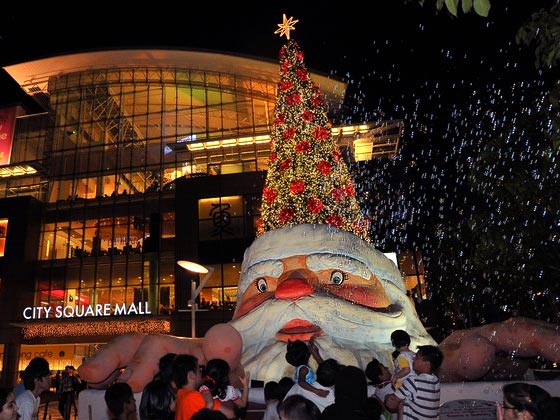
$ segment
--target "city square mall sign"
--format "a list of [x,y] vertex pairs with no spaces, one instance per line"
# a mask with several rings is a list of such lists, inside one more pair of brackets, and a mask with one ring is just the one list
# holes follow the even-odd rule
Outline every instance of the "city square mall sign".
[[43,307],[26,307],[23,311],[23,317],[27,320],[54,318],[70,318],[93,317],[119,316],[138,315],[150,315],[152,314],[148,306],[148,302],[140,302],[128,305],[124,304],[119,304],[113,305],[109,303],[104,304],[69,306]]

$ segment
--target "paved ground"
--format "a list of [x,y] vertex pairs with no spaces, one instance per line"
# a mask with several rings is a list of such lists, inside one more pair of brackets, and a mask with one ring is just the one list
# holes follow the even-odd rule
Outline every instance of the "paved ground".
[[[62,416],[60,414],[58,410],[58,402],[56,394],[50,394],[45,396],[42,395],[41,400],[42,402],[39,411],[39,420],[62,420]],[[77,420],[78,418],[73,408],[70,419],[71,420]]]

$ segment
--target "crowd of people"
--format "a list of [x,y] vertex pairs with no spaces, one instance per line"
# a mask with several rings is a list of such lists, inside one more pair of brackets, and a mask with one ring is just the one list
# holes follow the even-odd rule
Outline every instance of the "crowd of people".
[[[262,420],[365,420],[438,419],[440,407],[440,384],[437,372],[443,360],[443,355],[437,347],[430,345],[419,346],[414,352],[410,347],[410,338],[406,331],[396,329],[391,336],[393,347],[393,366],[387,367],[373,357],[364,370],[354,366],[344,366],[333,359],[323,360],[313,339],[307,343],[298,340],[287,343],[285,357],[287,362],[294,367],[294,376],[264,383],[265,412]],[[151,382],[145,386],[138,410],[140,420],[173,420],[236,419],[245,417],[249,395],[249,376],[242,371],[239,375],[240,390],[229,383],[232,373],[226,361],[215,358],[202,367],[192,355],[177,355],[170,353],[160,359],[159,371]],[[503,389],[504,401],[496,406],[496,415],[499,420],[548,420],[557,417],[560,398],[552,396],[541,387],[520,382],[505,385]],[[138,420],[131,388],[117,393],[123,398],[120,404],[111,403],[115,388],[127,386],[117,382],[106,390],[106,400],[113,420]]]
[[[306,343],[299,340],[288,342],[285,355],[286,361],[294,367],[294,377],[282,377],[264,384],[265,411],[262,420],[389,420],[438,419],[440,407],[440,384],[437,372],[443,360],[443,355],[437,347],[429,345],[419,346],[415,352],[410,348],[410,338],[405,330],[397,330],[390,336],[394,348],[392,369],[373,358],[363,370],[355,366],[344,366],[334,359],[323,360],[313,339]],[[169,353],[159,359],[159,371],[144,388],[138,405],[131,387],[125,382],[115,382],[108,387],[104,394],[108,418],[112,420],[183,420],[242,419],[246,417],[250,388],[250,376],[243,371],[231,372],[228,363],[221,359],[211,359],[203,367],[193,355]],[[12,391],[0,388],[0,420],[38,420],[41,394],[54,386],[59,397],[58,408],[64,420],[70,420],[72,407],[76,410],[75,397],[83,383],[72,366],[67,366],[64,372],[52,379],[48,361],[40,357],[32,359],[21,375],[21,381]],[[503,386],[503,402],[496,406],[497,420],[548,420],[557,418],[560,408],[560,397],[552,396],[539,386],[523,382],[513,382]],[[229,382],[235,377],[237,388]],[[311,359],[315,360],[316,370],[312,367]]]

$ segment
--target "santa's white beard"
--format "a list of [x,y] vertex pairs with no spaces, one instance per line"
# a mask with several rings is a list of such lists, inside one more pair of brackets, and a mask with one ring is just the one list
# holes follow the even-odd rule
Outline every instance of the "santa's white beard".
[[323,359],[334,358],[341,364],[358,366],[363,369],[372,358],[376,358],[386,366],[392,366],[391,353],[394,349],[391,344],[390,335],[396,329],[406,330],[411,337],[411,349],[414,350],[417,345],[436,344],[422,326],[412,305],[399,289],[387,285],[386,290],[392,301],[398,309],[391,312],[378,312],[350,302],[327,295],[322,296],[316,294],[295,300],[268,300],[242,317],[231,321],[231,325],[239,331],[243,339],[242,365],[250,374],[252,379],[264,381],[277,381],[284,376],[293,377],[294,368],[285,361],[286,343],[277,340],[275,336],[285,324],[294,319],[303,319],[322,329],[323,335],[314,340]]

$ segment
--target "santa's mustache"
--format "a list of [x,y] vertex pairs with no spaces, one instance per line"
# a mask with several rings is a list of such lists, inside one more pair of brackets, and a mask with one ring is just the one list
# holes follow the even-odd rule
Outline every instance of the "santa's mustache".
[[390,346],[390,334],[396,329],[404,329],[406,325],[406,318],[400,305],[396,304],[385,310],[377,311],[325,294],[315,294],[294,300],[283,300],[273,299],[266,301],[245,315],[230,322],[243,336],[248,335],[257,346],[269,344],[277,340],[276,335],[289,322],[295,319],[305,320],[319,328],[322,334],[332,337],[333,341],[343,341],[362,342],[367,349],[367,342],[386,343]]

